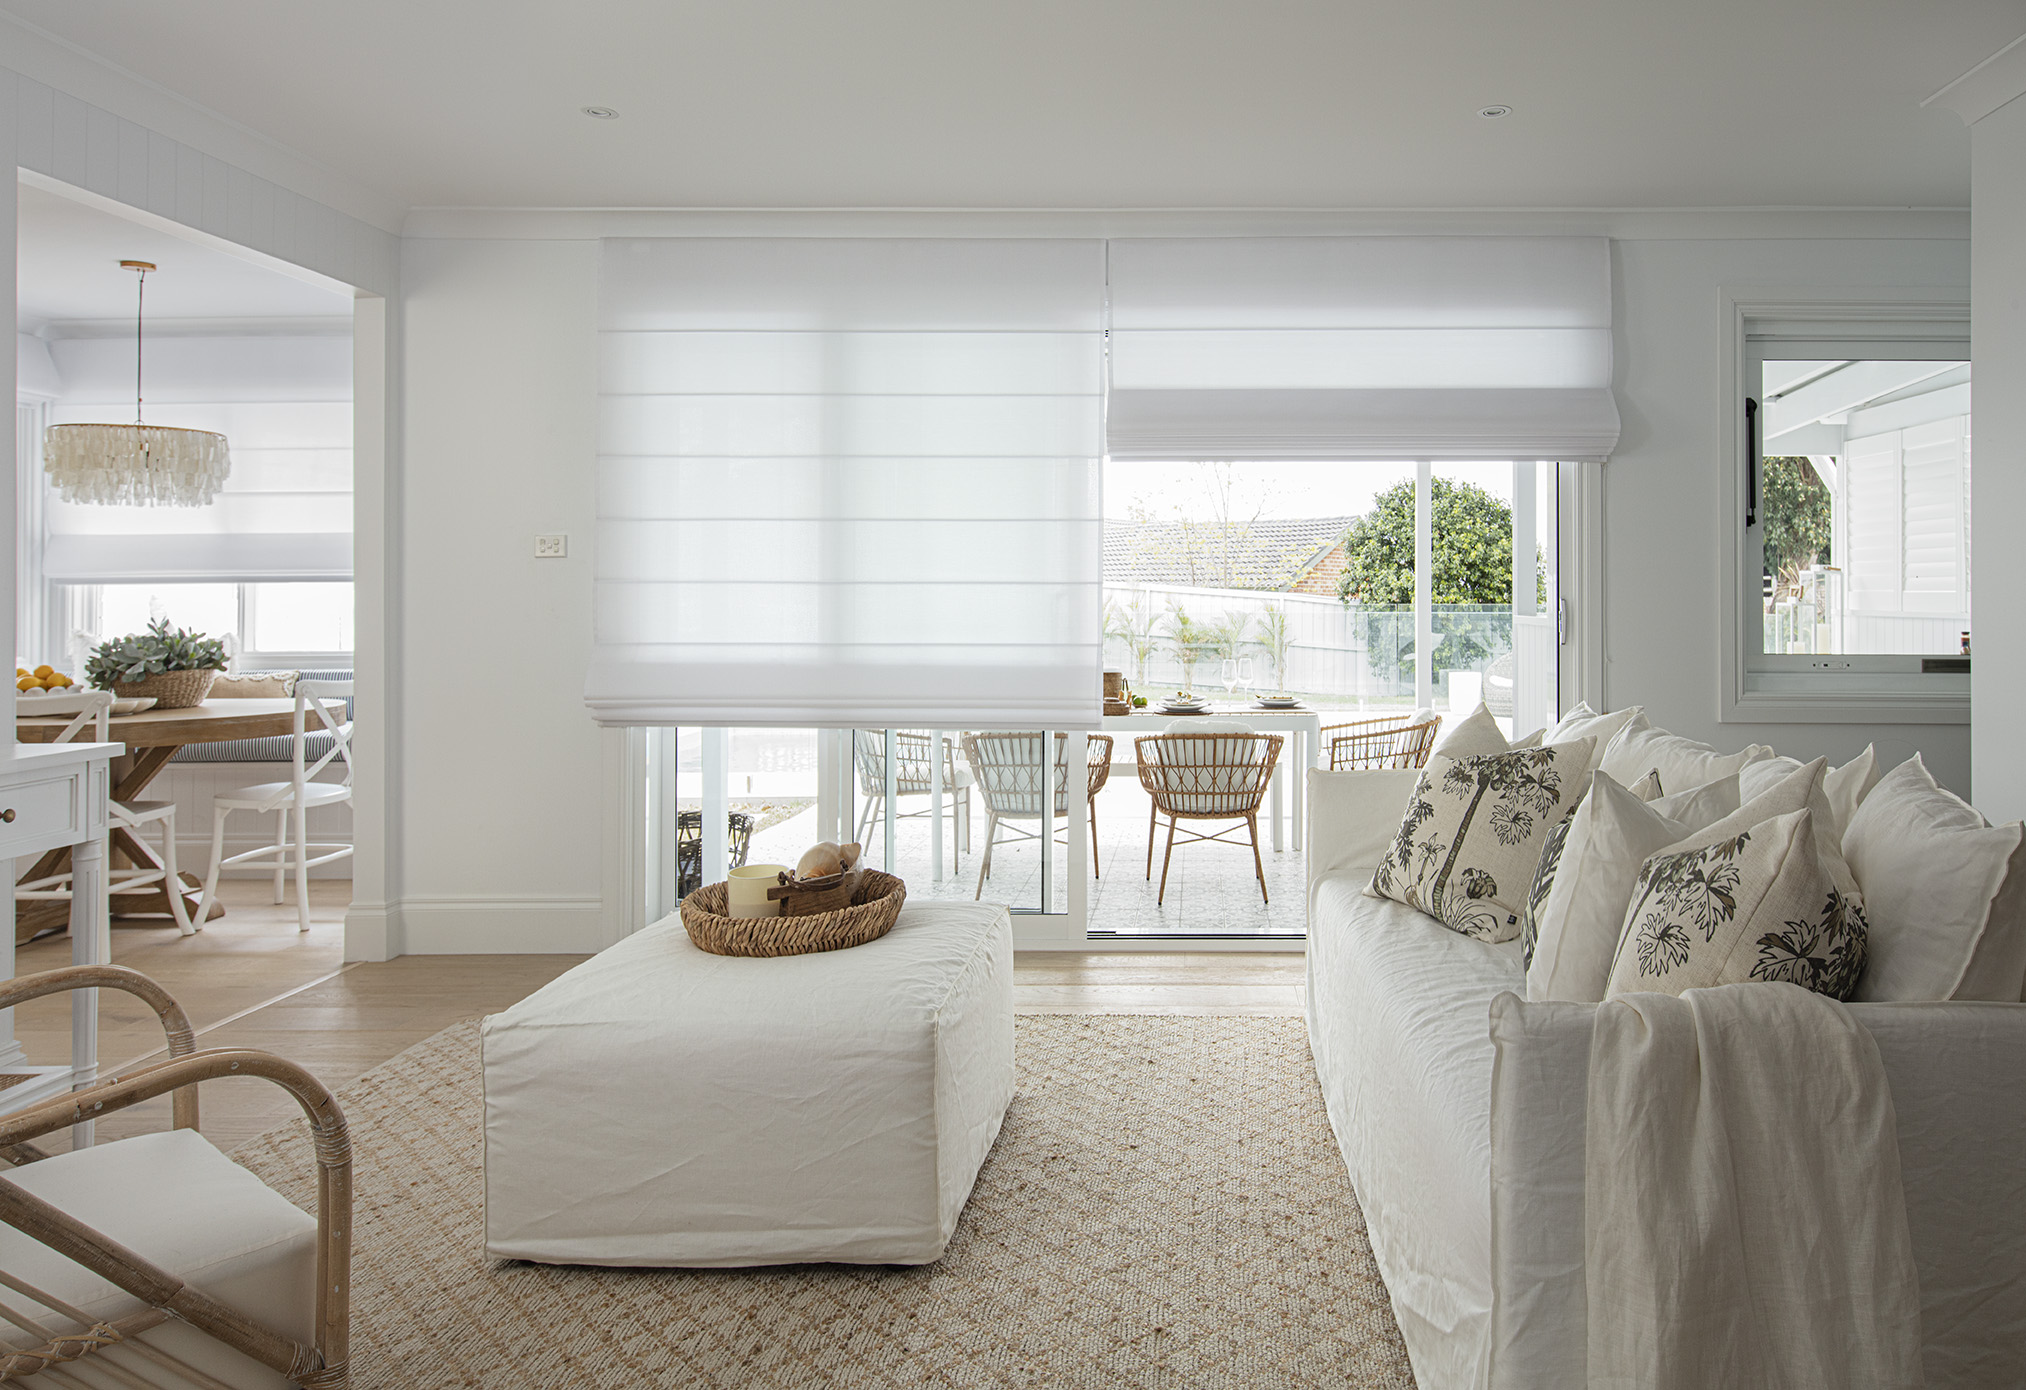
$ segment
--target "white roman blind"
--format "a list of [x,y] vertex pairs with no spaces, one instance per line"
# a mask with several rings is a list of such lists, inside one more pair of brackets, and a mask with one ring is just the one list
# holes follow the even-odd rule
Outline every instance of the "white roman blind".
[[1110,242],[1111,345],[1107,437],[1111,457],[1141,459],[1550,458],[1571,461],[1603,459],[1616,444],[1620,423],[1612,393],[1612,316],[1609,242],[1587,237],[1314,237],[1310,238],[1134,239]]
[[[320,335],[148,337],[147,422],[222,432],[228,437],[232,471],[214,502],[197,508],[85,505],[47,496],[44,570],[48,579],[64,583],[348,581],[353,577],[351,342],[347,324]],[[50,422],[124,422],[133,419],[133,345],[131,337],[61,339],[50,345],[64,390],[50,410]]]
[[610,239],[602,246],[595,652],[587,678],[587,704],[602,723],[1001,727],[1082,726],[1101,714],[1102,245],[1094,240]]

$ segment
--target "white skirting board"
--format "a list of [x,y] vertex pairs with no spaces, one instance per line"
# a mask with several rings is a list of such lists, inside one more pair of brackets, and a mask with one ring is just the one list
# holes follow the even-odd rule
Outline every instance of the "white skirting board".
[[[144,792],[144,799],[176,801],[179,869],[202,877],[209,870],[214,796],[249,786],[288,779],[291,767],[286,763],[170,763]],[[227,856],[273,843],[276,817],[236,811],[227,821]],[[308,833],[312,842],[351,843],[353,834],[351,805],[339,805],[311,810]],[[311,869],[311,877],[350,879],[353,861],[348,858]],[[272,869],[255,866],[239,866],[226,870],[226,877],[251,878],[271,876]],[[342,773],[330,767],[320,781],[342,781]],[[159,834],[151,830],[143,836],[152,842]]]

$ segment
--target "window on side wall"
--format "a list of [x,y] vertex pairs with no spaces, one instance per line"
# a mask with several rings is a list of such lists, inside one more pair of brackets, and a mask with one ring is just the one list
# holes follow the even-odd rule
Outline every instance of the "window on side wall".
[[1740,407],[1745,442],[1739,579],[1739,718],[1869,718],[1940,722],[1967,718],[1972,622],[1971,544],[1972,373],[1966,322],[1942,317],[1887,321],[1746,319]]

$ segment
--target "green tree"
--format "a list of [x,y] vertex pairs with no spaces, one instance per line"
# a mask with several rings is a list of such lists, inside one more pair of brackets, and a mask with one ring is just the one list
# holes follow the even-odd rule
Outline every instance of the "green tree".
[[1770,456],[1763,459],[1760,477],[1764,569],[1783,589],[1792,587],[1790,576],[1809,565],[1831,563],[1832,510],[1831,493],[1806,457]]
[[[1431,479],[1432,602],[1436,604],[1504,604],[1510,602],[1512,585],[1512,515],[1510,506],[1477,485],[1438,478]],[[1367,605],[1411,605],[1414,597],[1414,536],[1415,484],[1410,479],[1380,494],[1370,512],[1354,521],[1345,533],[1346,567],[1339,584],[1339,598],[1347,604],[1355,600]],[[1545,602],[1545,568],[1537,558],[1537,601]]]

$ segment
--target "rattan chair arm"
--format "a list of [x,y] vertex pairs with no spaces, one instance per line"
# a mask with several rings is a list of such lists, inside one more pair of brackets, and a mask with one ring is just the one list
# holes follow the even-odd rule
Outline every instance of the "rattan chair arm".
[[14,1144],[61,1127],[110,1113],[195,1083],[235,1076],[257,1077],[275,1083],[295,1098],[309,1123],[319,1171],[316,1347],[308,1347],[268,1330],[202,1294],[0,1177],[0,1218],[118,1286],[300,1382],[335,1388],[346,1384],[350,1287],[349,1272],[352,1196],[351,1155],[347,1125],[336,1098],[311,1072],[287,1059],[251,1049],[208,1049],[156,1063],[0,1119],[0,1146]]
[[[19,977],[0,983],[0,1009],[10,1008],[36,998],[86,988],[117,989],[139,998],[154,1011],[164,1030],[168,1055],[173,1059],[195,1052],[194,1030],[185,1011],[161,985],[144,974],[122,966],[99,964],[64,967]],[[177,1090],[172,1102],[172,1125],[180,1129],[199,1128],[198,1090],[193,1086]]]

